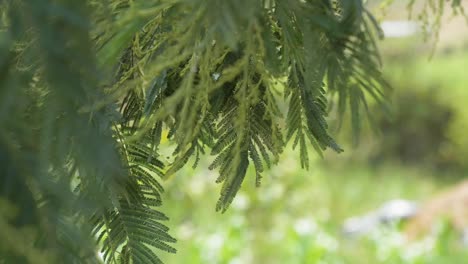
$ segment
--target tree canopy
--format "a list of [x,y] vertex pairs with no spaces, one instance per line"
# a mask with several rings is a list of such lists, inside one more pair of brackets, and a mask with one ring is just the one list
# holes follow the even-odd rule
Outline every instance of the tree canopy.
[[[225,212],[248,175],[247,168],[254,167],[256,184],[260,185],[265,170],[278,159],[288,142],[299,151],[301,167],[309,169],[309,145],[320,155],[326,150],[344,151],[329,133],[327,115],[333,108],[341,119],[349,112],[357,143],[361,116],[372,118],[367,102],[368,98],[385,108],[390,88],[380,73],[381,63],[375,40],[383,36],[378,23],[361,0],[338,1],[324,0],[155,0],[151,1],[127,0],[7,0],[0,3],[0,235],[0,262],[15,263],[161,263],[156,250],[175,252],[173,239],[163,221],[168,219],[157,207],[161,205],[162,181],[193,160],[195,166],[203,154],[215,157],[209,169],[218,170],[221,188],[216,210]],[[165,134],[175,148],[170,161],[162,159],[158,147]],[[443,11],[444,1],[428,1],[429,10]],[[461,9],[460,0],[451,0],[454,10]]]

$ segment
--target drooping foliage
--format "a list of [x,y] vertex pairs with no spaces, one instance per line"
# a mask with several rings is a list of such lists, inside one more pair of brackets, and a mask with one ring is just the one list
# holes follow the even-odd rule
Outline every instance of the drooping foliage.
[[[275,162],[288,142],[299,149],[302,167],[309,168],[308,146],[312,145],[319,154],[329,148],[337,152],[343,151],[330,134],[326,117],[334,100],[341,118],[349,110],[356,135],[360,130],[359,120],[364,113],[368,114],[366,99],[370,98],[385,106],[388,87],[380,73],[380,62],[374,38],[381,36],[377,23],[360,0],[339,1],[319,0],[154,0],[150,1],[110,0],[7,0],[0,3],[0,178],[0,235],[8,243],[0,243],[0,262],[15,263],[161,263],[157,250],[176,252],[171,243],[175,242],[162,222],[168,218],[156,208],[161,204],[161,180],[175,173],[192,159],[196,162],[206,153],[216,156],[209,169],[218,169],[221,194],[215,209],[225,211],[242,185],[250,166],[255,172],[255,183],[259,185],[267,167]],[[165,133],[175,147],[172,161],[163,163],[159,151],[159,145]]]

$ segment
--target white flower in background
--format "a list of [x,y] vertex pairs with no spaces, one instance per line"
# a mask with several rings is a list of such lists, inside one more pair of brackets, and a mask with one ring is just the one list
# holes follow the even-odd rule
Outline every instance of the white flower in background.
[[202,257],[206,263],[217,263],[217,260],[219,260],[219,254],[226,240],[225,235],[219,232],[217,233],[212,234],[204,239],[200,237],[200,242],[204,244],[202,247],[204,249],[201,251]]
[[405,240],[402,234],[398,232],[394,229],[387,227],[380,228],[373,230],[370,234],[372,239],[377,247],[376,251],[377,257],[380,261],[386,261],[396,253],[394,252],[401,252],[405,245]]
[[206,244],[207,248],[213,251],[218,251],[222,246],[225,240],[225,236],[220,233],[215,233],[211,235],[206,239]]
[[407,37],[415,34],[421,31],[421,26],[419,23],[412,21],[384,21],[380,25],[384,33],[384,36],[388,38],[398,38]]
[[242,193],[238,193],[234,199],[231,206],[235,209],[240,210],[244,210],[248,208],[250,202],[248,197],[244,194]]
[[315,234],[316,237],[315,238],[316,244],[320,245],[321,247],[326,249],[328,251],[336,251],[338,248],[338,243],[336,239],[334,237],[323,231],[320,231]]
[[197,177],[193,177],[193,178],[189,183],[189,189],[190,193],[194,195],[199,196],[203,194],[205,189],[206,183],[202,181]]
[[259,200],[263,202],[270,202],[273,200],[281,198],[283,196],[285,189],[283,184],[278,183],[274,183],[270,186],[266,187],[263,191],[262,195],[259,196]]
[[423,256],[426,256],[432,252],[434,248],[436,242],[434,237],[432,236],[427,236],[426,238],[418,242],[409,244],[404,247],[404,252],[403,250],[402,256],[405,261],[412,262],[419,258]]
[[186,223],[184,223],[178,227],[178,237],[182,240],[186,240],[192,238],[195,232],[195,230],[192,223],[190,222]]
[[301,236],[308,236],[314,239],[314,245],[325,249],[328,251],[335,251],[338,247],[338,243],[334,237],[324,231],[320,229],[320,227],[313,218],[302,218],[297,220],[294,224],[294,231]]
[[316,232],[317,230],[317,224],[312,219],[306,218],[301,218],[303,219],[298,219],[294,224],[294,228],[296,232],[300,235],[309,235]]

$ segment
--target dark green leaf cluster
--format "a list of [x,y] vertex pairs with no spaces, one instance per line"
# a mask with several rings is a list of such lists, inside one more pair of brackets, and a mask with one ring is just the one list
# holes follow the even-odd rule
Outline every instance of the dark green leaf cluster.
[[168,228],[160,222],[168,219],[166,216],[154,208],[162,204],[161,194],[164,189],[155,178],[163,176],[163,163],[155,157],[155,152],[148,143],[151,138],[146,137],[147,142],[142,139],[137,142],[125,142],[125,133],[118,134],[122,152],[121,156],[125,159],[124,163],[128,168],[128,179],[125,185],[126,189],[122,196],[117,197],[117,206],[111,207],[97,213],[93,216],[94,222],[94,228],[93,233],[102,248],[103,258],[106,263],[163,263],[153,251],[158,249],[174,253],[175,249],[167,243],[176,243],[176,240],[168,234]]
[[95,52],[95,44],[90,37],[93,12],[85,1],[29,1],[6,1],[1,4],[0,61],[0,122],[2,126],[0,133],[0,199],[2,206],[10,209],[1,210],[2,237],[8,236],[11,243],[0,243],[0,261],[8,263],[101,263],[97,248],[101,247],[109,263],[116,262],[117,254],[129,256],[129,263],[157,263],[152,247],[174,252],[173,248],[166,244],[176,241],[167,234],[167,228],[158,222],[166,218],[153,207],[160,205],[162,188],[157,179],[162,163],[156,159],[150,159],[152,150],[143,139],[133,144],[125,142],[125,130],[120,120],[115,101],[100,109],[89,113],[81,109],[106,97],[106,90],[102,86],[103,80],[99,73]]

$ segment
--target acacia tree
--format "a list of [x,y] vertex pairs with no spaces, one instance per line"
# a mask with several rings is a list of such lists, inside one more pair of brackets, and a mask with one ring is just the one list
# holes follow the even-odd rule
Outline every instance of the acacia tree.
[[[375,41],[381,34],[378,24],[360,0],[339,1],[321,0],[189,0],[132,1],[128,0],[7,0],[1,2],[0,61],[0,200],[0,263],[161,263],[156,249],[173,252],[175,239],[168,234],[168,228],[161,222],[168,219],[158,208],[163,190],[160,181],[179,170],[191,159],[196,163],[204,153],[216,156],[209,169],[218,169],[221,188],[216,210],[224,212],[240,188],[250,166],[254,167],[256,184],[260,185],[263,171],[277,160],[288,141],[299,151],[301,167],[309,169],[309,144],[319,155],[328,148],[338,152],[343,151],[329,133],[326,116],[333,101],[340,118],[349,111],[356,136],[360,128],[360,116],[370,114],[365,99],[370,98],[385,106],[389,86],[381,76],[380,61]],[[161,160],[158,149],[164,130],[170,131],[167,137],[175,147],[171,162]],[[427,1],[437,10],[443,10],[443,1]],[[451,0],[454,10],[461,9],[460,1]],[[288,105],[287,114],[280,112],[279,103]]]

